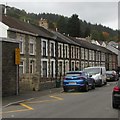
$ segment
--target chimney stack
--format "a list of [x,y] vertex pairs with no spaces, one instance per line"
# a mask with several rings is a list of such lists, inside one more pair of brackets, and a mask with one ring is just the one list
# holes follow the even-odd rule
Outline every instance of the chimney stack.
[[7,13],[7,3],[6,3],[4,11],[4,14],[6,17]]

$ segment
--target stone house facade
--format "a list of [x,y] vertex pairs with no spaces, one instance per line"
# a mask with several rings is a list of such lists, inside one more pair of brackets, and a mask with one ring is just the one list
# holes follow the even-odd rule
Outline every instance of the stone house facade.
[[[19,66],[20,84],[20,92],[28,90],[40,90],[50,88],[52,88],[56,86],[56,80],[60,79],[62,80],[66,72],[70,70],[81,70],[85,67],[92,66],[106,66],[107,69],[111,69],[116,68],[117,64],[117,55],[108,50],[107,49],[97,45],[91,43],[86,40],[75,38],[69,37],[62,34],[58,32],[52,31],[45,29],[42,27],[31,25],[30,23],[26,23],[18,20],[9,16],[3,16],[2,23],[8,26],[7,33],[7,38],[11,38],[15,39],[19,42],[19,46],[21,51],[21,62]],[[37,79],[33,79],[33,77],[37,77]]]

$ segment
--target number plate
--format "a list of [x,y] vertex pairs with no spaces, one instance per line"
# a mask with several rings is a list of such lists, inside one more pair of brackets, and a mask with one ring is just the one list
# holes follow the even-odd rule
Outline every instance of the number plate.
[[77,83],[75,82],[70,82],[69,84],[75,85]]

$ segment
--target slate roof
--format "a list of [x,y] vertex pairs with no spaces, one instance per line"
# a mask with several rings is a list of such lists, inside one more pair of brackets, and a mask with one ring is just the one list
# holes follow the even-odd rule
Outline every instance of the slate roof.
[[[29,34],[33,34],[33,35],[42,37],[55,40],[56,41],[62,42],[75,45],[80,46],[94,50],[96,50],[108,53],[112,53],[111,51],[105,48],[91,43],[85,40],[79,39],[74,38],[66,36],[58,32],[51,31],[39,26],[33,25],[29,23],[24,22],[14,18],[7,15],[8,16],[3,15],[2,17],[2,21],[0,18],[1,23],[2,22],[9,27],[9,30],[15,31],[19,31],[28,33]],[[119,48],[120,50],[120,46],[119,44]]]
[[23,32],[28,34],[32,34],[33,35],[42,37],[55,40],[56,41],[67,43],[72,44],[79,45],[73,41],[69,40],[70,39],[66,37],[60,33],[52,31],[49,30],[39,26],[35,25],[33,25],[29,23],[24,22],[12,17],[3,15],[2,17],[2,21],[0,22],[2,22],[9,27],[9,30]]
[[0,22],[2,22],[8,26],[9,28],[9,30],[14,30],[12,31],[17,30],[21,30],[22,32],[26,32],[30,34],[34,34],[34,35],[43,37],[47,38],[51,38],[52,39],[53,38],[53,34],[49,34],[45,32],[44,28],[36,26],[30,24],[19,20],[9,16],[4,16],[3,14],[2,19],[2,21]]
[[69,38],[62,34],[58,32],[53,31],[53,33],[57,36],[58,40],[63,42],[66,43],[74,45],[81,46],[81,45],[75,42]]
[[91,43],[86,40],[81,39],[80,37],[80,39],[76,38],[78,39],[71,37],[69,37],[69,38],[78,43],[81,44],[82,47],[91,49],[92,50],[100,51],[106,53],[115,54],[113,52],[109,50],[104,47],[94,44]]

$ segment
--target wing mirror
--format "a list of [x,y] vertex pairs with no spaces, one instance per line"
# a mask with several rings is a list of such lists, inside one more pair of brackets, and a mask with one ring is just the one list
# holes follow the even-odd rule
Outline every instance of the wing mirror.
[[92,75],[89,75],[89,77],[92,77]]
[[120,78],[120,71],[118,75]]

